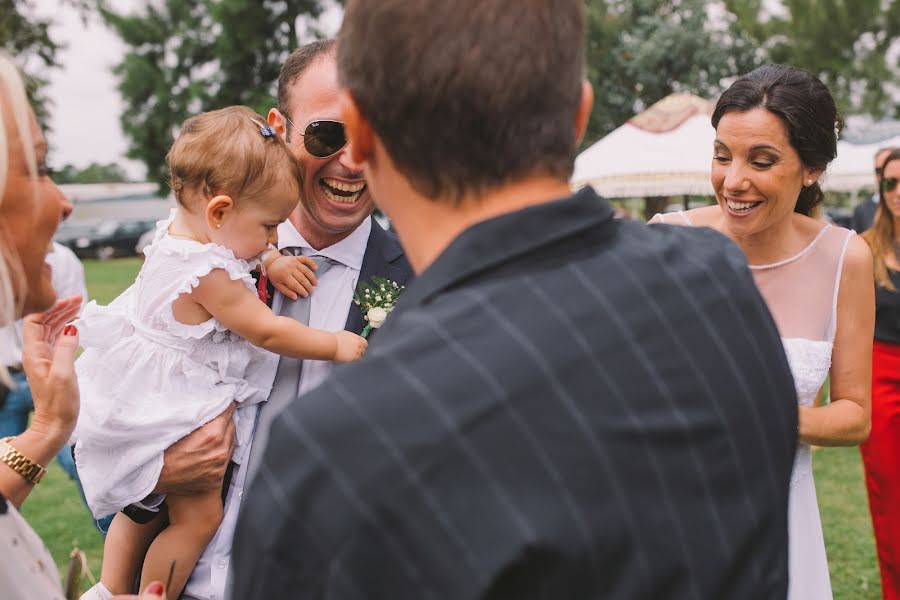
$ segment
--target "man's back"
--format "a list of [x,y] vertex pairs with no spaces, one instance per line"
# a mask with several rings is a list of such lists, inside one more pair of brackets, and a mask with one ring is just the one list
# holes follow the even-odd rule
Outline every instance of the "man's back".
[[[549,203],[481,223],[463,233],[409,289],[364,361],[337,371],[326,385],[290,406],[274,426],[266,459],[267,473],[257,480],[238,529],[235,597],[472,599],[479,598],[777,598],[786,595],[788,483],[796,438],[796,406],[792,382],[777,333],[738,250],[717,233],[612,221],[610,206],[586,191],[573,198]],[[276,532],[257,540],[256,531]]]

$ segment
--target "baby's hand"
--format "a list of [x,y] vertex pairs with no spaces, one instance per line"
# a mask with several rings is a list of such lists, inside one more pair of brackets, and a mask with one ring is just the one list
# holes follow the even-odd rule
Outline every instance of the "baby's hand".
[[297,300],[298,296],[305,298],[309,296],[318,281],[313,272],[317,267],[316,263],[310,258],[305,256],[279,256],[267,266],[266,275],[277,291],[281,292],[284,296],[293,300]]
[[368,343],[365,339],[358,335],[347,331],[340,331],[335,334],[337,337],[337,348],[335,358],[335,362],[352,362],[362,357],[367,348]]

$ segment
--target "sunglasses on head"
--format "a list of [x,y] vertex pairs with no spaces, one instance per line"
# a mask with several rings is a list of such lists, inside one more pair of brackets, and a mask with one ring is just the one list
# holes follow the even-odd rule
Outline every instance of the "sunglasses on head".
[[882,188],[885,192],[889,192],[893,191],[897,188],[898,184],[898,178],[894,177],[890,178],[884,178],[882,181]]
[[343,122],[328,120],[318,120],[310,122],[303,131],[298,127],[285,115],[286,121],[304,138],[304,148],[313,156],[319,158],[327,158],[339,152],[347,143]]

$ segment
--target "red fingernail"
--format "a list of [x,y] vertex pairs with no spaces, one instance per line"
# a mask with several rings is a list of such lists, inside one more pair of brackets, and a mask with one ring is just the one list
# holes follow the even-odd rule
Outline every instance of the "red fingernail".
[[146,590],[146,593],[158,596],[162,596],[164,592],[164,587],[162,583],[158,582],[152,582]]
[[65,327],[63,331],[63,335],[68,336],[73,336],[77,335],[78,332],[76,326],[70,324]]

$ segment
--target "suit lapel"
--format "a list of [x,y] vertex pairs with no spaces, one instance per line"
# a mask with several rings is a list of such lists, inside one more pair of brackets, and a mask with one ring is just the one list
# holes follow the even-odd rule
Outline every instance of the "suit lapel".
[[[359,282],[365,281],[374,276],[379,276],[395,282],[399,285],[405,285],[411,277],[412,271],[395,236],[385,231],[374,218],[370,217],[372,221],[372,227],[360,271]],[[348,314],[345,329],[355,333],[361,332],[365,325],[362,312],[355,303],[351,303]]]

